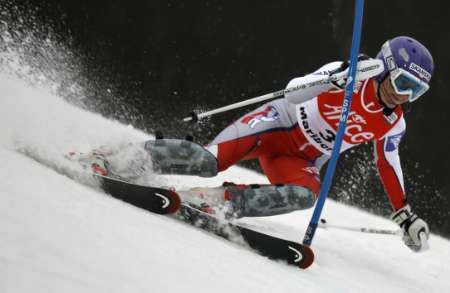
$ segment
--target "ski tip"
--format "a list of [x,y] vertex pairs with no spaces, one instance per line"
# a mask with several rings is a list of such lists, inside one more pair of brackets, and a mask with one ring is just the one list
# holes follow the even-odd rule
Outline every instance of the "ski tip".
[[311,266],[314,261],[315,256],[313,250],[308,246],[303,246],[303,248],[301,252],[302,256],[301,260],[298,262],[298,266],[302,269],[306,269]]
[[309,246],[302,244],[294,242],[290,242],[287,244],[288,252],[286,255],[289,264],[296,266],[302,269],[305,269],[311,266],[314,261],[315,256],[312,250]]
[[170,197],[170,201],[171,201],[167,211],[169,213],[174,213],[178,211],[180,209],[181,205],[181,199],[179,195],[175,191],[171,190],[169,192],[171,196]]

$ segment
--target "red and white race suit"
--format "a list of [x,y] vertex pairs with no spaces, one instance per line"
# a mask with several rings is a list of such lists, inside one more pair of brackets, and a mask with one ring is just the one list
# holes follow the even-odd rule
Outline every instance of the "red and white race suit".
[[[309,188],[317,195],[320,190],[320,181],[317,170],[329,157],[333,147],[341,113],[344,95],[344,90],[335,90],[332,85],[321,85],[306,91],[286,93],[285,98],[272,101],[245,115],[223,130],[211,143],[208,148],[217,158],[220,172],[242,160],[258,158],[264,172],[272,184],[298,184]],[[376,164],[382,181],[394,210],[402,208],[406,203],[402,171],[398,151],[400,141],[405,132],[406,125],[402,110],[399,106],[387,117],[383,112],[384,106],[380,103],[376,93],[376,83],[372,78],[359,83],[355,88],[342,145],[341,152],[366,142],[373,142],[374,146]],[[324,74],[341,64],[333,61],[312,74]],[[307,81],[312,75],[294,79],[288,84],[287,88],[295,86],[302,82]]]

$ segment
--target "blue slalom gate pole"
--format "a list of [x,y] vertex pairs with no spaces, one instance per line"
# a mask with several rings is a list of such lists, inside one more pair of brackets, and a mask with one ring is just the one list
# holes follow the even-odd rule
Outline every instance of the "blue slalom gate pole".
[[345,91],[345,95],[342,107],[342,111],[334,145],[320,192],[314,211],[304,237],[303,242],[304,245],[310,246],[319,222],[321,213],[331,185],[340,151],[343,137],[351,104],[357,65],[360,43],[362,27],[364,0],[355,0],[355,12],[353,30],[352,43],[349,70]]

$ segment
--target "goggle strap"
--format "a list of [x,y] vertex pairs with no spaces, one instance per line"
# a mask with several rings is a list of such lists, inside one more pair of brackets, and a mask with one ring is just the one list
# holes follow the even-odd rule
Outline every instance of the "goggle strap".
[[394,59],[394,57],[390,48],[390,43],[391,42],[387,41],[383,44],[382,48],[382,52],[387,68],[390,72],[396,71],[398,68]]

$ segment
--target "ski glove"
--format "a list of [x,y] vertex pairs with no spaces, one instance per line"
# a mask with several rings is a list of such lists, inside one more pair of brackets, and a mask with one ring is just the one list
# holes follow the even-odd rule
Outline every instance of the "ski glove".
[[[339,67],[334,70],[330,71],[329,75],[331,75],[329,76],[340,74],[338,75],[343,75],[344,77],[337,80],[330,82],[338,89],[345,89],[345,85],[346,86],[349,67],[350,62],[346,59]],[[358,62],[361,61],[371,59],[368,55],[362,53],[358,55]]]
[[411,206],[407,205],[393,213],[391,217],[403,230],[403,241],[409,248],[415,252],[420,252],[428,249],[428,241],[430,232],[427,223],[412,212],[410,207]]

